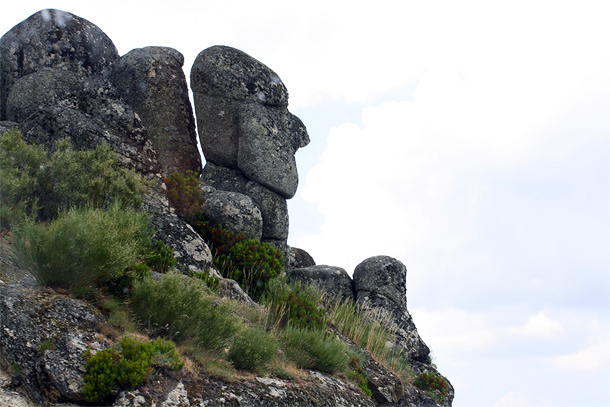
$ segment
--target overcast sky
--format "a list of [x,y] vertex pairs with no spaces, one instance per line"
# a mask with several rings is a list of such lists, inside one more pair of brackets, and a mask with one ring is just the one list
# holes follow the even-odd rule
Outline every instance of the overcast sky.
[[317,1],[98,1],[28,1],[3,4],[0,34],[39,10],[50,7],[69,11],[93,22],[108,34],[122,55],[135,48],[153,45],[174,47],[184,54],[186,75],[199,51],[213,45],[228,45],[241,49],[270,67],[282,78],[290,93],[290,109],[306,124],[312,143],[297,153],[300,181],[298,194],[290,203],[290,244],[307,250],[318,263],[344,267],[351,275],[355,266],[369,256],[384,254],[398,258],[407,265],[407,302],[422,337],[435,353],[437,365],[456,387],[454,407],[605,407],[610,405],[610,86],[610,27],[605,1]]

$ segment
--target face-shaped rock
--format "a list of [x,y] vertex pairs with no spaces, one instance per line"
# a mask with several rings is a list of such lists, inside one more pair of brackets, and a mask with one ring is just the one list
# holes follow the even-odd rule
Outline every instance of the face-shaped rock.
[[280,78],[269,68],[243,52],[230,47],[216,46],[202,51],[198,56],[191,71],[191,87],[194,94],[195,106],[202,149],[207,161],[221,166],[238,169],[249,179],[288,199],[295,195],[298,184],[298,176],[294,154],[298,148],[306,146],[309,140],[305,127],[297,117],[288,112],[288,93]]

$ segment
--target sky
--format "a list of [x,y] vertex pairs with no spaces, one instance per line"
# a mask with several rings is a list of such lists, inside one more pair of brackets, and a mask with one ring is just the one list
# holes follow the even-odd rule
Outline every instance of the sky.
[[290,201],[290,245],[307,250],[318,263],[342,267],[351,275],[356,265],[372,255],[390,255],[407,265],[407,304],[422,337],[433,351],[438,368],[456,387],[455,407],[608,407],[610,401],[610,189],[610,26],[604,1],[330,1],[113,1],[31,1],[3,4],[0,34],[42,8],[55,8],[71,12],[96,24],[113,40],[121,55],[135,48],[154,45],[174,47],[184,54],[186,77],[197,54],[211,45],[227,45],[238,48],[266,64],[281,77],[290,92],[289,109],[307,125],[311,143],[296,154],[300,178],[298,194]]

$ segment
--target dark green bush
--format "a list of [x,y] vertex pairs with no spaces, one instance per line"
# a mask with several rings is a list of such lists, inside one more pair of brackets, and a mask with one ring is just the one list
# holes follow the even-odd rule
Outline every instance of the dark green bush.
[[330,337],[326,337],[326,332],[319,330],[312,330],[289,327],[282,333],[281,340],[282,347],[288,359],[292,360],[299,368],[313,369],[331,373],[344,370],[348,361],[346,345],[338,339]]
[[425,391],[434,398],[438,401],[442,403],[446,400],[446,397],[449,391],[449,384],[447,380],[443,377],[432,372],[429,372],[420,374],[414,381],[413,385]]
[[155,240],[151,242],[151,246],[147,253],[146,253],[144,261],[151,269],[161,273],[165,273],[175,266],[177,262],[172,250],[159,240]]
[[245,291],[255,300],[259,300],[266,289],[268,282],[282,271],[284,266],[284,261],[282,253],[277,249],[267,243],[252,239],[239,242],[232,246],[229,250],[228,255],[217,256],[218,262],[224,265],[221,272],[224,277],[236,280]]
[[317,305],[319,304],[321,295],[319,291],[315,287],[309,286],[304,286],[298,282],[288,282],[284,276],[279,276],[270,280],[267,285],[267,289],[261,301],[266,304],[273,315],[273,320],[279,322],[283,328],[289,324],[294,327],[301,328],[322,330],[328,325],[325,317],[326,309]]
[[109,210],[95,209],[77,209],[61,214],[58,219],[48,224],[27,221],[15,228],[13,243],[18,262],[32,273],[40,284],[67,288],[105,282],[121,276],[129,265],[142,253],[149,239],[149,220],[145,213],[124,209],[114,204]]
[[207,287],[213,291],[217,291],[220,285],[220,278],[210,273],[210,269],[209,268],[201,272],[189,271],[189,275],[191,278],[195,278],[200,280],[204,282]]
[[221,258],[224,256],[228,256],[231,248],[236,244],[246,239],[243,234],[237,234],[224,229],[220,226],[212,227],[208,221],[204,221],[199,218],[193,221],[192,225],[208,245],[214,256],[215,265],[218,270],[225,268],[223,263],[221,263]]
[[253,328],[239,334],[234,340],[228,355],[229,359],[237,369],[254,372],[263,373],[267,367],[274,359],[278,350],[279,346],[276,338],[262,329],[258,328]]
[[132,305],[137,317],[152,326],[167,327],[169,337],[178,341],[191,341],[201,344],[208,349],[219,349],[228,345],[231,339],[239,329],[239,323],[226,304],[218,301],[203,281],[185,276],[170,273],[159,281],[149,278],[134,283]]
[[5,229],[27,217],[40,221],[54,220],[60,212],[75,208],[105,208],[117,202],[122,207],[140,208],[146,187],[141,177],[137,172],[120,167],[117,156],[106,143],[91,150],[74,151],[69,139],[60,140],[56,143],[54,152],[48,157],[46,151],[41,147],[28,144],[19,132],[10,131],[0,135],[0,192],[0,227]]
[[164,178],[166,185],[168,198],[176,210],[179,216],[186,219],[190,219],[200,211],[200,207],[205,200],[202,191],[199,187],[199,179],[198,174],[193,171],[187,171],[185,175],[175,172],[168,177]]
[[110,395],[111,391],[120,386],[127,390],[131,390],[143,383],[155,367],[171,370],[181,370],[185,363],[180,358],[175,351],[175,346],[172,342],[159,338],[153,341],[146,341],[130,336],[126,336],[121,339],[119,347],[114,347],[98,352],[93,356],[89,350],[85,355],[87,372],[84,379],[83,393],[89,402],[101,401]]

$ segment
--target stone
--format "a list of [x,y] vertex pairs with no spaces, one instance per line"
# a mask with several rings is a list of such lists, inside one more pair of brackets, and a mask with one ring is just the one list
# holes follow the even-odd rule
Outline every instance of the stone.
[[406,307],[406,275],[407,271],[405,265],[400,261],[388,256],[376,256],[367,259],[358,264],[354,271],[353,277],[354,283],[354,289],[358,294],[359,297],[366,297],[371,291],[384,296],[395,303],[398,307]]
[[403,263],[389,256],[375,256],[365,260],[356,267],[353,277],[354,290],[356,300],[366,308],[381,308],[391,315],[391,323],[388,329],[394,334],[394,346],[405,351],[410,360],[425,363],[429,363],[430,350],[420,337],[411,315],[407,310],[406,297],[406,268]]
[[153,238],[161,241],[172,249],[174,255],[177,261],[177,269],[188,270],[195,272],[201,272],[212,266],[212,255],[210,250],[206,243],[194,229],[186,222],[180,218],[171,207],[164,193],[160,191],[153,189],[146,197],[143,207],[151,216],[151,225],[156,231]]
[[18,129],[19,124],[15,122],[9,121],[0,121],[0,134],[10,131],[12,129]]
[[339,300],[349,299],[354,300],[352,280],[343,268],[323,265],[317,265],[304,268],[287,270],[286,275],[292,281],[297,281],[306,284],[316,285],[331,296],[337,296]]
[[137,113],[145,127],[156,152],[164,177],[174,172],[186,173],[186,171],[193,171],[200,175],[202,168],[202,163],[198,148],[198,143],[192,107],[188,95],[187,83],[182,68],[185,59],[181,53],[172,48],[164,47],[146,47],[132,50],[114,63],[110,72],[110,80],[123,100]]
[[205,202],[201,205],[201,210],[206,220],[208,220],[212,226],[221,226],[225,229],[237,234],[243,234],[246,239],[255,239],[260,240],[262,236],[263,221],[261,213],[254,201],[248,196],[240,193],[219,190],[205,194]]
[[14,83],[8,95],[6,111],[7,118],[16,122],[23,122],[42,108],[60,104],[72,107],[77,107],[79,101],[83,79],[82,75],[74,72],[56,69],[45,68],[31,74],[18,78]]
[[196,59],[191,72],[191,79],[202,149],[208,163],[239,170],[249,179],[287,199],[295,195],[298,184],[298,176],[294,154],[298,148],[306,146],[309,142],[305,125],[287,110],[288,94],[278,75],[261,63],[243,52],[230,47],[216,46],[202,51]]
[[262,186],[249,180],[238,170],[231,169],[226,167],[218,166],[208,162],[204,168],[202,176],[202,183],[206,184],[220,190],[236,192],[249,196],[260,210],[263,222],[262,237],[263,240],[267,239],[278,240],[285,242],[288,236],[288,209],[285,199]]
[[295,269],[304,268],[317,265],[314,260],[309,253],[302,249],[293,247],[290,247],[288,251],[287,269]]
[[6,104],[10,90],[17,79],[47,67],[62,69],[88,76],[102,72],[120,57],[112,41],[99,27],[84,19],[73,14],[59,10],[47,9],[34,14],[8,31],[0,40],[0,116],[0,120],[6,120]]

